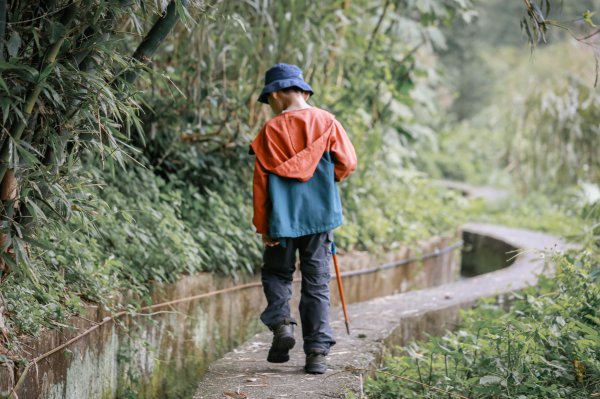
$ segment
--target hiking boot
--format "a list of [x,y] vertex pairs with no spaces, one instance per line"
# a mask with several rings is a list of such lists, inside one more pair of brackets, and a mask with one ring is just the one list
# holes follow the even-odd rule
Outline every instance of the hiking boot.
[[267,361],[273,363],[284,363],[289,361],[289,350],[293,348],[295,344],[295,340],[293,334],[293,324],[285,322],[272,329],[274,334],[272,344],[268,354]]
[[309,352],[306,356],[305,372],[311,374],[324,374],[327,369],[326,356],[319,352]]

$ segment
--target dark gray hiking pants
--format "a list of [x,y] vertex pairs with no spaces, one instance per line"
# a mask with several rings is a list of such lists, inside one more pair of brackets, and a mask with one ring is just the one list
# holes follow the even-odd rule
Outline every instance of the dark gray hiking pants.
[[300,270],[302,274],[301,297],[299,308],[300,313],[305,354],[315,350],[327,355],[330,347],[336,343],[329,322],[329,311],[330,307],[329,296],[332,232],[324,232],[293,238],[282,239],[279,246],[265,248],[263,260],[262,281],[264,291],[268,304],[261,316],[262,323],[272,328],[285,321],[296,322],[291,316],[289,303],[292,293],[292,282],[296,259],[296,249],[300,257]]

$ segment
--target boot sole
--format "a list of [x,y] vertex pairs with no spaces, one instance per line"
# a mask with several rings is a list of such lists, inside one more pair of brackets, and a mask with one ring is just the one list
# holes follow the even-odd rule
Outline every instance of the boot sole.
[[307,355],[304,371],[309,374],[324,374],[327,370],[327,364],[326,359],[324,355],[318,355],[314,357],[311,354]]
[[285,363],[289,361],[289,354],[287,355],[279,355],[275,356],[275,355],[267,357],[267,362],[272,363]]
[[305,365],[305,372],[308,374],[324,374],[327,370],[327,366],[318,366],[306,367]]
[[288,351],[294,347],[295,343],[294,337],[290,336],[278,339],[276,345],[273,345],[269,351],[267,361],[271,363],[284,363],[289,361],[289,355]]

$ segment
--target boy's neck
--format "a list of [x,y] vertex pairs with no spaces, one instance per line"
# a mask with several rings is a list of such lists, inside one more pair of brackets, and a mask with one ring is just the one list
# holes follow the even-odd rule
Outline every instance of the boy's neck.
[[303,97],[299,96],[294,96],[289,103],[286,108],[282,110],[282,113],[290,111],[298,110],[302,109],[311,108],[311,106],[305,101]]

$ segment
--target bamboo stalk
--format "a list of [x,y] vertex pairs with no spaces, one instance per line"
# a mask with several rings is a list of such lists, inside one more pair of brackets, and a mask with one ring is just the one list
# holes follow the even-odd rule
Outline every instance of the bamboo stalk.
[[[173,0],[168,6],[164,16],[156,22],[133,54],[132,58],[141,61],[149,61],[150,57],[154,54],[158,47],[167,36],[179,19],[177,13],[175,0]],[[66,119],[69,120],[75,116],[80,108],[80,101],[76,100],[71,107],[66,113]],[[44,165],[50,165],[54,158],[54,150],[50,145],[44,154],[43,161]],[[21,215],[20,222],[25,225],[30,223],[32,220],[29,214],[29,210],[23,205],[21,208]],[[139,74],[137,70],[130,70],[125,73],[123,78],[127,83],[132,84]],[[80,61],[80,67],[86,69],[90,66],[86,65],[90,58],[88,53],[83,60]],[[128,6],[132,2],[121,0],[121,6]],[[59,164],[54,166],[54,173],[58,173]],[[182,5],[187,6],[189,0],[182,0]]]
[[4,61],[4,52],[5,38],[6,20],[7,4],[6,0],[0,0],[0,61]]
[[[9,168],[9,160],[11,140],[15,141],[20,139],[26,127],[33,112],[33,109],[42,89],[46,76],[39,79],[28,95],[26,101],[23,111],[24,118],[20,118],[17,123],[12,126],[8,138],[4,141],[0,150],[0,182]],[[40,71],[41,72],[47,67],[55,62],[60,49],[67,35],[66,29],[65,34],[52,45],[49,50],[45,61]],[[73,2],[70,6],[65,9],[61,22],[64,26],[68,26],[75,18],[77,7]]]
[[[176,0],[172,0],[168,6],[163,17],[160,18],[152,27],[133,54],[132,58],[143,63],[149,63],[151,58],[161,44],[179,20],[179,16],[177,10]],[[123,80],[127,83],[132,84],[136,79],[139,73],[139,69],[130,69],[124,73]],[[181,0],[182,4],[185,8],[188,4],[188,0]]]
[[[156,22],[133,54],[132,58],[140,61],[147,62],[167,36],[179,19],[176,8],[176,2],[173,0],[167,8],[164,16]],[[130,70],[124,73],[124,81],[130,84],[134,82],[138,75],[138,71],[134,70]],[[80,101],[76,100],[72,106],[66,113],[67,120],[70,120],[79,110]],[[49,146],[44,156],[43,163],[48,166],[52,161],[54,157],[54,150]],[[89,59],[89,51],[80,62],[80,67],[85,69],[88,67],[87,62]],[[121,0],[121,6],[129,6],[130,1]],[[189,0],[182,0],[182,4],[186,6]],[[60,165],[56,165],[55,172]],[[89,40],[95,40],[94,38]]]

